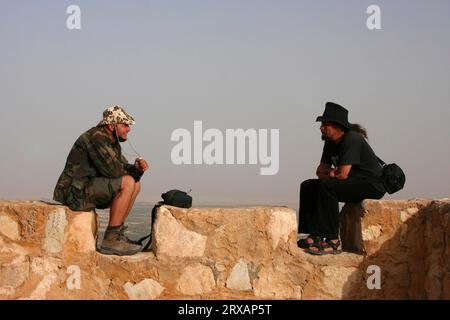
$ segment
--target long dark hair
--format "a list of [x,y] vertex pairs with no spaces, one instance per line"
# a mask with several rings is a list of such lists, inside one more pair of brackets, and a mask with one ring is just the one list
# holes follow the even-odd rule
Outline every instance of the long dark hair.
[[354,131],[360,134],[366,139],[368,139],[368,136],[366,128],[365,129],[362,125],[354,123],[355,124],[350,124],[350,128],[349,131]]

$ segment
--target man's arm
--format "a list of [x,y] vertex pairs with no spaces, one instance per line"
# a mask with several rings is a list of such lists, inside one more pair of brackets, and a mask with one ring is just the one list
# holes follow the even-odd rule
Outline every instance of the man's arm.
[[352,165],[340,165],[342,166],[338,166],[338,168],[330,171],[329,176],[330,178],[334,178],[340,180],[344,180],[348,178],[348,175],[351,169]]
[[122,176],[126,174],[123,164],[119,156],[116,152],[112,147],[106,136],[97,135],[89,140],[87,139],[84,140],[86,150],[91,160],[95,166],[102,176],[110,178],[117,178]]
[[333,169],[330,164],[322,163],[317,167],[316,174],[317,175],[319,179],[330,179],[332,178],[340,180],[344,180],[348,178],[348,175],[351,169],[352,165],[344,165],[338,166],[338,168],[337,169]]
[[321,162],[316,171],[316,174],[319,179],[329,179],[330,177],[330,173],[332,170],[331,165],[326,163]]
[[136,182],[140,181],[141,178],[145,170],[141,170],[138,164],[138,160],[137,158],[134,164],[129,164],[127,159],[122,155],[121,156],[121,160],[123,164],[124,169],[127,173],[133,177],[135,181]]

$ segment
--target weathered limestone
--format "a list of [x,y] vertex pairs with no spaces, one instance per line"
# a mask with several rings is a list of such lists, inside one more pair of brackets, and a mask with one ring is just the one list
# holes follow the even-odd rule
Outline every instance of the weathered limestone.
[[4,265],[0,267],[0,288],[5,288],[6,290],[10,289],[14,289],[18,287],[23,284],[28,277],[29,273],[29,262],[25,262],[15,263]]
[[267,231],[272,242],[272,249],[275,250],[281,239],[283,242],[287,242],[289,236],[292,232],[296,232],[297,228],[297,223],[295,213],[290,210],[273,210],[270,214],[270,219],[267,225]]
[[378,265],[382,271],[383,290],[369,291],[362,286],[359,294],[363,297],[372,296],[379,298],[392,298],[403,297],[413,299],[441,299],[445,297],[449,298],[450,282],[450,240],[450,200],[438,200],[382,201],[366,200],[359,204],[346,205],[343,209],[341,215],[341,237],[345,249],[367,255],[362,268],[372,265]]
[[47,294],[51,289],[52,286],[57,283],[58,277],[57,273],[59,266],[59,260],[51,257],[47,258],[43,258],[37,257],[32,260],[31,269],[33,273],[41,277],[42,277],[40,281],[28,297],[23,297],[24,299],[39,300],[45,299]]
[[68,234],[68,243],[74,246],[75,251],[84,253],[93,252],[96,250],[96,240],[94,236],[97,231],[96,221],[97,217],[95,211],[85,212],[81,214],[75,214],[72,219],[72,222],[69,227]]
[[64,208],[58,208],[48,214],[45,230],[45,236],[43,246],[42,248],[49,253],[58,253],[62,250],[65,238],[65,228],[67,224],[66,215]]
[[308,284],[306,287],[304,298],[325,299],[344,299],[348,295],[352,294],[352,291],[355,285],[358,285],[362,276],[362,272],[356,267],[330,266],[321,266],[318,270],[320,277],[318,277],[319,281],[314,281]]
[[200,234],[187,229],[172,216],[171,212],[164,207],[161,207],[157,216],[155,227],[155,234],[154,239],[157,250],[156,251],[158,256],[188,257],[200,257],[204,255],[206,241],[206,237]]
[[6,215],[0,213],[0,234],[4,235],[12,240],[16,241],[20,239],[19,224],[10,218]]
[[278,248],[287,242],[290,235],[292,239],[296,238],[296,222],[295,213],[292,209],[281,207],[264,207],[231,209],[215,208],[199,209],[195,208],[189,209],[184,209],[168,206],[162,206],[158,212],[155,229],[156,248],[155,252],[157,257],[175,256],[192,257],[207,257],[215,261],[221,262],[227,268],[232,268],[239,259],[243,258],[249,261],[262,261]]
[[212,270],[208,267],[201,264],[197,264],[195,265],[186,267],[177,283],[177,290],[181,293],[185,295],[200,295],[211,292],[215,288],[216,284]]
[[128,282],[123,286],[130,300],[153,300],[159,297],[160,294],[164,291],[164,287],[161,286],[158,282],[151,279],[145,279],[138,283],[134,285]]
[[257,298],[264,299],[302,299],[302,285],[305,285],[307,279],[311,273],[312,269],[308,270],[308,266],[304,269],[300,268],[291,268],[296,271],[291,273],[286,265],[275,266],[270,264],[269,265],[262,267],[254,284],[254,293]]
[[[297,224],[294,210],[283,207],[224,208],[183,209],[164,205],[158,210],[153,239],[153,251],[125,257],[103,255],[95,251],[95,235],[97,231],[97,217],[95,212],[74,212],[63,206],[34,202],[0,201],[0,299],[356,299],[450,299],[450,200],[368,201],[357,204],[346,205],[341,214],[341,236],[346,252],[339,255],[312,256],[297,247]],[[372,290],[367,287],[368,266],[377,266],[381,272],[381,288]]]
[[226,285],[227,288],[234,290],[251,290],[252,288],[250,281],[249,273],[248,269],[247,264],[244,259],[240,259],[236,265],[233,268],[230,275],[227,280]]

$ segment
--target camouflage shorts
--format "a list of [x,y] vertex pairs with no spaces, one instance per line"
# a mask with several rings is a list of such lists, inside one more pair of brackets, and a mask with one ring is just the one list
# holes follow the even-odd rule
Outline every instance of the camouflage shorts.
[[113,199],[119,192],[121,188],[122,177],[116,178],[112,178],[96,177],[91,180],[91,185],[94,193],[96,208],[102,209],[109,208]]

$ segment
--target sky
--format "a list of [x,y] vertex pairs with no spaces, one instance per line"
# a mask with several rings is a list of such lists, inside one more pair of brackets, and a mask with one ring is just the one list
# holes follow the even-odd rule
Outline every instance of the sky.
[[[142,190],[137,201],[160,201],[160,194],[171,189],[191,190],[195,205],[239,205],[268,204],[298,207],[299,184],[304,180],[313,178],[323,147],[316,117],[322,114],[327,100],[338,103],[349,109],[349,121],[363,124],[369,132],[369,144],[384,161],[397,163],[404,169],[407,179],[405,189],[384,199],[445,198],[450,194],[450,18],[450,0],[390,0],[305,1],[301,0],[245,1],[1,1],[0,6],[0,78],[2,133],[0,179],[0,199],[50,199],[70,149],[77,138],[100,121],[103,110],[109,105],[121,105],[137,120],[128,137],[133,146],[151,165],[142,179]],[[202,121],[203,130],[216,129],[225,135],[226,129],[279,129],[279,171],[273,175],[260,175],[261,164],[188,164],[176,165],[170,154],[177,143],[170,139],[176,129],[185,129],[194,134],[194,121]],[[69,30],[65,24],[70,15],[65,10],[71,5],[79,5],[81,29]],[[365,21],[371,16],[366,11],[371,4],[380,7],[381,29],[369,30]],[[123,142],[123,149],[131,163],[134,159],[130,146]]]

